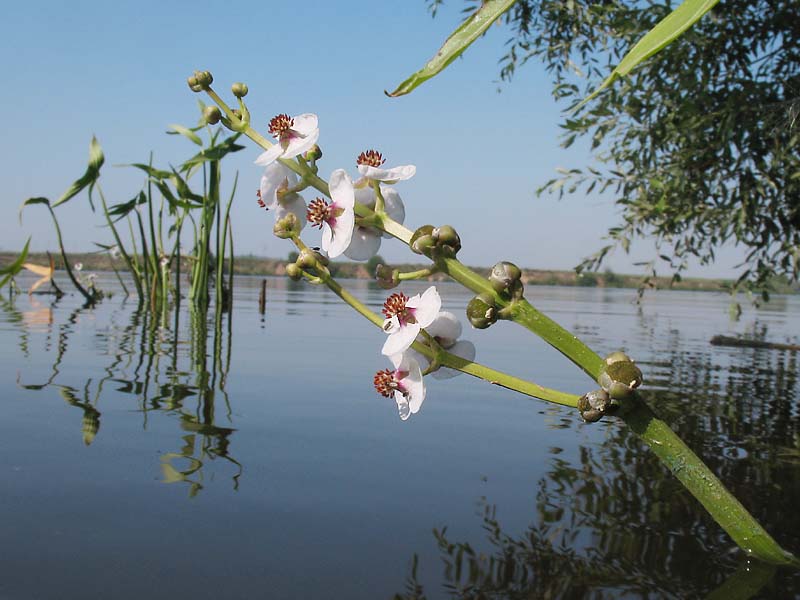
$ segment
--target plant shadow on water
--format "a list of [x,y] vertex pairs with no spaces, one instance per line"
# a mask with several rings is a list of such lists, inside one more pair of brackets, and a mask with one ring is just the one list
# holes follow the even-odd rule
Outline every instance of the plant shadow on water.
[[[464,541],[444,528],[432,530],[442,565],[441,583],[432,585],[420,571],[433,568],[412,557],[404,592],[396,594],[395,600],[421,600],[444,590],[447,596],[468,599],[499,598],[698,598],[727,599],[800,597],[800,575],[795,568],[778,568],[744,556],[683,486],[662,467],[629,429],[617,423],[606,423],[603,443],[579,448],[579,464],[558,457],[562,449],[552,447],[548,470],[537,483],[536,520],[522,535],[504,532],[499,507],[482,497],[478,505],[484,539]],[[800,420],[797,352],[778,352],[753,349],[730,352],[731,364],[723,368],[706,353],[687,353],[679,332],[673,329],[659,360],[641,364],[652,376],[646,399],[681,436],[786,548],[800,548],[800,471]],[[769,330],[763,326],[753,331],[753,339],[765,339]],[[574,427],[563,421],[558,427]]]
[[[70,312],[64,323],[57,326],[55,334],[55,358],[46,381],[34,383],[17,378],[18,387],[32,391],[55,389],[67,404],[82,411],[81,430],[84,443],[89,446],[100,432],[102,414],[99,407],[104,391],[110,386],[115,394],[136,396],[143,429],[147,430],[149,417],[155,411],[177,418],[182,434],[180,448],[161,454],[162,482],[167,483],[182,483],[188,486],[189,495],[193,496],[203,489],[204,469],[207,462],[219,459],[230,463],[233,471],[231,478],[233,488],[237,489],[244,466],[230,454],[230,439],[236,429],[219,425],[220,399],[225,419],[231,421],[232,412],[225,385],[230,366],[231,344],[231,314],[223,313],[215,319],[209,319],[206,314],[190,309],[187,338],[182,340],[178,307],[171,322],[140,308],[127,312],[124,301],[119,312],[130,316],[127,323],[107,331],[100,339],[107,345],[111,360],[103,368],[105,376],[87,379],[81,387],[59,383],[60,368],[68,352],[71,336],[81,315],[92,309],[88,306],[79,307]],[[20,347],[24,354],[28,352],[28,329],[38,324],[52,325],[52,312],[60,300],[47,307],[38,306],[32,311],[16,311],[13,303],[3,299],[0,304],[9,322],[24,324],[20,331]],[[189,370],[181,370],[178,349],[188,345]]]

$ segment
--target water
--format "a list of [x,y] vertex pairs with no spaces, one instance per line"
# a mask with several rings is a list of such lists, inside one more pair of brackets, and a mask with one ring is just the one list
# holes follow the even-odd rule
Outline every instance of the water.
[[[257,314],[258,279],[238,278],[232,318],[215,331],[212,317],[182,313],[153,318],[117,295],[94,308],[81,308],[79,296],[69,296],[54,304],[43,296],[0,301],[2,448],[0,458],[0,539],[4,540],[0,573],[0,598],[67,598],[87,596],[122,598],[487,598],[704,597],[716,590],[720,597],[793,597],[800,594],[798,573],[751,563],[644,446],[617,420],[584,425],[574,410],[552,406],[466,377],[430,382],[423,411],[403,423],[392,402],[375,394],[371,375],[390,364],[378,353],[385,337],[326,290],[270,278],[266,317]],[[795,341],[800,330],[800,297],[783,297],[731,324],[725,295],[659,291],[638,307],[630,290],[536,287],[527,292],[532,302],[603,354],[623,347],[644,370],[647,399],[786,549],[800,552],[800,420],[797,352],[710,347],[711,335],[747,333],[773,341]],[[466,330],[465,337],[477,343],[480,362],[564,391],[583,394],[594,386],[553,349],[517,326],[501,322],[487,331]],[[387,293],[364,282],[347,284],[377,312]],[[445,307],[461,315],[469,296],[454,285],[441,285]]]

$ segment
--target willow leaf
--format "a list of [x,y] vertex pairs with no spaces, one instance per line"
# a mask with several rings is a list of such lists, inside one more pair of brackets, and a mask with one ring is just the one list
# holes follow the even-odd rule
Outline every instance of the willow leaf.
[[628,74],[638,65],[658,52],[681,35],[716,5],[719,0],[684,0],[684,2],[658,23],[642,38],[631,49],[598,88],[582,101],[576,108],[582,106],[591,100],[620,77]]
[[412,75],[404,81],[392,93],[384,92],[391,97],[395,97],[407,94],[426,81],[439,73],[457,58],[479,37],[485,32],[492,23],[512,6],[516,0],[486,0],[479,9],[470,16],[450,35],[434,57],[429,60],[423,68]]

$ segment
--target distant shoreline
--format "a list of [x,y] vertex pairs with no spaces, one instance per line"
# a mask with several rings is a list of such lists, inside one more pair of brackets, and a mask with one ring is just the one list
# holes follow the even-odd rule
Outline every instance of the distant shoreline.
[[[580,275],[571,270],[555,270],[523,268],[523,282],[527,285],[549,285],[638,289],[643,281],[643,275],[618,274],[608,270],[601,272],[587,272]],[[285,276],[286,259],[267,258],[249,255],[235,257],[233,274],[257,276]],[[686,278],[673,282],[671,277],[657,277],[650,282],[655,289],[663,289],[725,292],[732,284],[734,280],[718,278]],[[84,272],[99,271],[112,271],[114,267],[121,272],[128,271],[122,259],[112,260],[108,253],[72,253],[68,255],[72,263],[82,263]],[[373,275],[367,271],[366,263],[344,262],[333,262],[330,267],[335,276],[345,278],[372,279]],[[47,254],[42,252],[30,252],[26,261],[41,265],[48,264]],[[0,268],[14,261],[18,255],[12,252],[0,251]],[[412,271],[424,268],[427,264],[391,264],[402,271]],[[775,293],[799,293],[796,288],[784,284],[776,286]],[[53,254],[56,270],[63,270],[63,264],[58,254]],[[488,276],[490,269],[486,267],[471,267],[482,276]],[[431,282],[446,279],[442,273],[430,277]],[[189,262],[184,260],[180,266],[185,273]]]

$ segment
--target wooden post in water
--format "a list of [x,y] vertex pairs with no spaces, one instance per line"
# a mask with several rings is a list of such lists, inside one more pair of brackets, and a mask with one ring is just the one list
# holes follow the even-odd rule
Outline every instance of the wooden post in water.
[[261,287],[259,297],[259,313],[263,316],[265,312],[266,296],[266,288],[267,280],[263,279],[261,283]]

